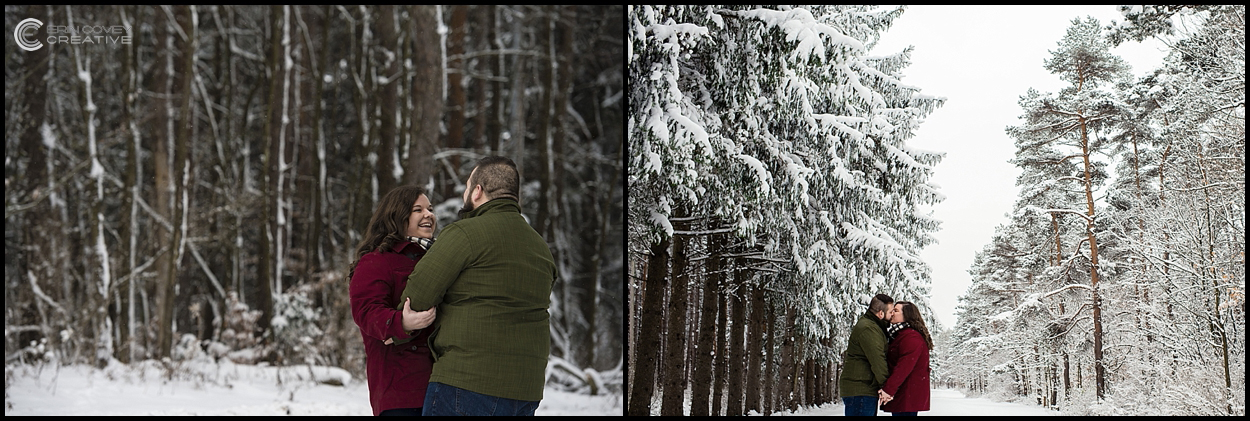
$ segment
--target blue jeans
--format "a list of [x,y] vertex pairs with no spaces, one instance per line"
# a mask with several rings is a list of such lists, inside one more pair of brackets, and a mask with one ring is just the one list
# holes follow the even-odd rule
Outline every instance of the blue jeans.
[[[878,400],[877,396],[850,396],[842,398],[845,405],[845,416],[876,416]],[[428,408],[428,399],[426,405]]]
[[453,416],[457,415],[480,416],[533,416],[540,401],[526,401],[490,396],[436,382],[432,382],[428,384],[422,416]]
[[891,412],[892,416],[917,416],[919,412]]

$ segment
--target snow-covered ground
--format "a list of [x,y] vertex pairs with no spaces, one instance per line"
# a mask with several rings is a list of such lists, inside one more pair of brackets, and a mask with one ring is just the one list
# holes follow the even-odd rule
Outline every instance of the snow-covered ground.
[[[223,360],[220,364],[190,363],[169,369],[152,360],[131,366],[117,364],[101,369],[81,365],[59,366],[48,364],[41,366],[14,365],[6,367],[5,392],[5,415],[372,415],[365,379],[351,377],[346,371],[336,368],[299,366],[279,368],[232,364]],[[622,399],[620,395],[592,396],[548,388],[535,415],[622,415]]]
[[[918,416],[1059,416],[1059,412],[1049,410],[1038,406],[1018,403],[1004,402],[995,402],[985,398],[968,398],[961,391],[946,389],[936,389],[931,391],[930,400],[930,411],[921,411]],[[794,412],[778,413],[772,415],[823,416],[845,416],[844,404],[838,403],[803,409]],[[892,414],[886,412],[877,412],[881,416],[887,416]]]

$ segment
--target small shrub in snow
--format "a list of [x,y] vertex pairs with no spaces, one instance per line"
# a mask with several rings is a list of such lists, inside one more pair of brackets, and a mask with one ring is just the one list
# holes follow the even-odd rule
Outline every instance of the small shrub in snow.
[[322,316],[321,309],[313,305],[305,290],[300,287],[290,292],[274,296],[274,315],[271,322],[270,342],[280,364],[317,363],[319,354],[316,339],[321,337],[323,332],[320,327]]
[[223,330],[220,335],[220,343],[209,343],[209,350],[216,359],[225,356],[235,363],[244,364],[253,364],[264,355],[261,339],[257,334],[257,322],[261,315],[261,310],[252,310],[238,299],[237,293],[232,291],[227,295],[227,311],[224,317],[224,323]]

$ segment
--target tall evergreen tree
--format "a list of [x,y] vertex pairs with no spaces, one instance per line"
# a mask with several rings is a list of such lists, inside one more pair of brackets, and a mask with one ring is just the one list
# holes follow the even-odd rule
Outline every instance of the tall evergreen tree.
[[1124,76],[1128,66],[1118,57],[1109,53],[1109,43],[1102,37],[1098,20],[1091,18],[1084,20],[1074,19],[1067,33],[1045,63],[1045,68],[1072,85],[1055,94],[1041,94],[1031,89],[1019,102],[1024,111],[1025,125],[1008,128],[1008,133],[1017,140],[1017,158],[1023,166],[1038,166],[1065,165],[1068,160],[1080,159],[1079,173],[1063,174],[1053,182],[1083,191],[1085,198],[1084,209],[1061,209],[1057,211],[1082,217],[1085,221],[1094,327],[1094,350],[1097,396],[1103,399],[1106,389],[1106,378],[1103,358],[1101,306],[1098,289],[1099,275],[1098,239],[1095,230],[1095,220],[1099,217],[1093,195],[1105,175],[1103,167],[1095,156],[1105,145],[1099,135],[1101,129],[1110,125],[1123,113],[1123,106],[1115,91],[1104,89]]

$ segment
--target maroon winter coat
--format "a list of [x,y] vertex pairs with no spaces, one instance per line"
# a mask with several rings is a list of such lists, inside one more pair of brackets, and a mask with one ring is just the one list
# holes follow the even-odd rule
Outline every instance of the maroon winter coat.
[[890,342],[887,352],[887,362],[891,373],[882,389],[894,398],[881,407],[884,412],[909,412],[928,411],[930,407],[930,379],[929,350],[925,341],[919,332],[911,328],[904,328],[897,333],[895,338]]
[[410,337],[402,327],[402,312],[396,309],[400,303],[396,300],[401,296],[413,267],[425,252],[420,246],[404,241],[395,245],[390,252],[371,252],[361,257],[350,282],[350,299],[353,319],[360,328],[366,355],[366,371],[372,409],[375,416],[387,409],[422,407],[432,368],[433,361],[428,346],[429,329],[422,329],[412,341],[399,345],[387,345],[382,342],[389,338],[405,339]]

